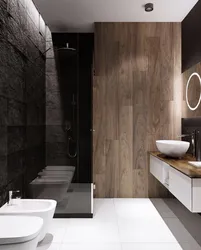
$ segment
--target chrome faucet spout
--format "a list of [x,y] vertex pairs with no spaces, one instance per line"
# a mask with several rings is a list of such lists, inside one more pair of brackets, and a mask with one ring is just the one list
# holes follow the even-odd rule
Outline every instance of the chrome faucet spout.
[[195,131],[189,134],[183,134],[178,136],[178,138],[192,137],[191,138],[191,142],[192,148],[193,152],[192,150],[192,156],[195,157],[196,157],[195,141]]
[[15,191],[9,191],[8,203],[6,203],[10,206],[14,205],[13,199],[20,199],[21,198],[20,191],[21,190],[17,190]]
[[197,158],[196,159],[196,161],[201,161],[201,147],[200,143],[201,145],[200,131],[198,130],[194,130],[192,133],[188,134],[183,134],[177,137],[182,138],[187,137],[191,137],[192,153],[193,157]]

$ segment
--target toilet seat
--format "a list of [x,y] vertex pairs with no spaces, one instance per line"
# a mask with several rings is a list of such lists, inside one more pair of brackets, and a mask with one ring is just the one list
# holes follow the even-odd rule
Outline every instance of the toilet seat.
[[0,216],[0,245],[11,244],[15,244],[29,241],[33,239],[38,236],[43,225],[43,219],[38,217],[28,216],[10,216],[4,215],[6,216]]

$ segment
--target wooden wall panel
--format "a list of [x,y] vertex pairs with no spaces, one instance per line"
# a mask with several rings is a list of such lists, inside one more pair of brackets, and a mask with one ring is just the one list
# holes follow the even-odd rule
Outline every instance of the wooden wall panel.
[[167,191],[154,177],[149,174],[148,151],[156,149],[155,142],[156,139],[174,139],[181,128],[181,83],[181,27],[180,23],[95,23],[95,73],[93,89],[94,93],[93,100],[94,111],[93,124],[95,130],[93,146],[94,152],[93,156],[94,162],[94,181],[96,185],[95,197],[167,197]]

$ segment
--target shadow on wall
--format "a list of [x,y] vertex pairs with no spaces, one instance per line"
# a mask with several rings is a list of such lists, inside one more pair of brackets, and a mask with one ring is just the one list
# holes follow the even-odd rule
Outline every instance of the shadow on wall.
[[[200,235],[201,229],[201,218],[200,214],[192,213],[185,207],[176,199],[151,199],[151,201],[159,213],[170,230],[176,239],[177,241],[181,246],[183,250],[196,249],[200,249],[199,246],[201,247],[201,239]],[[190,245],[189,244],[195,244],[193,245],[188,246]]]

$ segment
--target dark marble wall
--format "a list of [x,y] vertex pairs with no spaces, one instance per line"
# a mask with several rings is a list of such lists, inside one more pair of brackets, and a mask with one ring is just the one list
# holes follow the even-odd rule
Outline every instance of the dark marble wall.
[[0,94],[0,205],[5,202],[8,189],[20,189],[26,191],[25,185],[37,176],[38,171],[45,167],[45,59],[44,52],[46,48],[46,27],[42,18],[31,0],[1,0],[0,3]]

